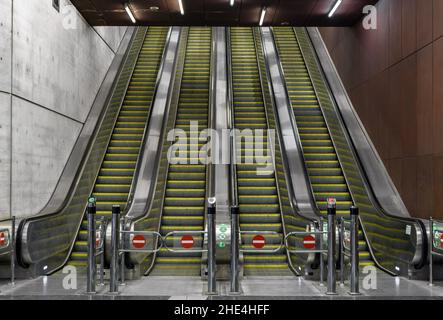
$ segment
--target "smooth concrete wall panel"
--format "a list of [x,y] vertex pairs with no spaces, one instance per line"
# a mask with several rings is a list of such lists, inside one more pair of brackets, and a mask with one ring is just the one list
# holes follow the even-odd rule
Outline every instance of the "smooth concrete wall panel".
[[[14,36],[13,40],[14,52],[14,60],[13,93],[23,98],[79,121],[84,122],[104,77],[114,57],[114,53],[96,32],[79,16],[69,17],[69,14],[78,16],[77,12],[65,13],[63,6],[71,4],[66,1],[61,1],[61,14],[52,8],[51,1],[31,0],[15,0],[13,12],[14,16]],[[67,20],[71,18],[71,23]]]
[[61,0],[60,12],[52,8],[52,0],[0,0],[0,218],[7,218],[13,215],[23,217],[35,215],[45,206],[55,188],[100,87],[123,37],[126,27],[100,28],[96,30],[85,22],[68,0]]
[[116,52],[127,29],[127,27],[116,27],[112,26],[108,27],[102,27],[96,26],[98,27],[93,27],[100,36],[112,50],[114,52]]
[[10,127],[11,117],[11,99],[9,94],[3,93],[0,92],[0,219],[5,219],[9,217],[10,209],[10,166],[11,144],[10,133],[11,125]]
[[443,34],[443,0],[381,0],[377,3],[378,13],[378,25],[376,30],[363,30],[361,22],[350,28],[319,28],[356,109],[411,214],[418,217],[427,218],[432,215],[443,220],[443,208],[439,203],[442,197],[443,183],[442,175],[443,169]]
[[11,0],[0,0],[0,91],[6,92],[10,92],[11,88]]
[[79,123],[46,109],[40,107],[19,98],[13,98],[12,105],[12,139],[13,143],[12,170],[12,211],[18,217],[22,217],[37,213],[44,207],[54,190],[61,173],[69,157],[78,135],[82,127]]

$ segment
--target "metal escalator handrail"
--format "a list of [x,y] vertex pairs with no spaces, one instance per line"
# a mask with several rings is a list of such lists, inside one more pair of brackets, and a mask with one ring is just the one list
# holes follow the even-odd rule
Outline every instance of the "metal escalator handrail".
[[137,158],[133,179],[130,187],[129,194],[126,207],[126,213],[129,213],[131,207],[133,202],[134,194],[139,178],[140,168],[145,157],[145,152],[147,151],[144,146],[145,146],[149,136],[148,131],[149,125],[152,117],[154,104],[156,95],[158,91],[160,84],[161,76],[163,72],[166,61],[167,48],[169,44],[172,32],[172,27],[169,27],[168,33],[165,40],[165,45],[162,53],[161,62],[158,69],[155,86],[152,95],[152,99],[150,105],[148,118],[147,119],[142,133],[143,137],[142,141],[141,141],[139,154]]
[[[308,192],[309,200],[309,207],[308,211],[312,211],[312,215],[308,215],[300,209],[295,192],[294,184],[298,182],[292,180],[292,175],[288,173],[288,181],[293,182],[288,184],[288,188],[291,192],[290,200],[296,211],[300,216],[314,222],[319,226],[319,219],[321,216],[320,211],[316,203],[312,197],[313,193],[312,185],[307,171],[305,165],[305,159],[297,125],[293,114],[291,101],[290,101],[281,61],[272,30],[270,27],[269,32],[271,39],[269,39],[273,44],[275,52],[276,66],[280,75],[279,79],[283,84],[282,88],[283,92],[279,92],[284,95],[285,103],[288,108],[290,128],[285,129],[290,130],[292,135],[293,135],[298,152],[297,152],[303,173],[306,185],[311,190]],[[285,147],[282,147],[286,150],[281,155],[285,158],[283,162],[287,168],[288,172],[291,172],[288,164],[289,160],[287,156],[287,151]],[[284,127],[279,116],[275,116],[279,129],[279,134],[283,134]],[[266,58],[267,73],[271,74],[269,62],[270,59],[267,50],[263,50]],[[271,80],[271,89],[273,93],[273,98],[275,101],[276,91],[273,81]],[[261,32],[262,42],[265,36],[262,28]],[[276,101],[274,104],[277,105]]]
[[[260,73],[260,79],[262,87],[267,82],[270,98],[271,107],[274,116],[275,128],[277,135],[278,148],[280,148],[281,162],[283,169],[283,175],[285,179],[287,190],[288,201],[290,205],[292,215],[299,218],[302,222],[314,229],[320,225],[319,221],[316,216],[307,216],[301,212],[296,202],[292,184],[290,183],[291,179],[289,173],[287,153],[282,150],[286,150],[283,140],[280,119],[277,114],[275,96],[271,74],[269,69],[268,54],[263,43],[263,34],[260,30],[254,29],[254,34],[256,33],[260,40],[263,57],[266,76],[267,77],[266,81],[262,77],[261,71]],[[291,250],[287,247],[288,262],[290,267],[295,273],[299,275],[301,270],[295,267],[291,258]],[[279,196],[280,207],[282,208],[282,204],[279,179],[278,174],[275,175],[277,188]],[[286,240],[288,234],[283,211],[281,209],[282,217],[283,232]],[[268,108],[265,108],[266,116],[269,128],[271,127],[269,121]],[[256,47],[258,68],[261,69],[258,53],[259,48]],[[314,256],[308,256],[306,260],[306,264],[310,264],[310,260],[311,258],[313,263]],[[273,154],[274,168],[276,168],[276,156],[274,152]],[[263,97],[265,105],[266,106],[265,90],[263,88]]]
[[[309,45],[315,59],[314,63],[318,69],[326,88],[330,100],[345,140],[355,161],[356,167],[363,181],[361,181],[366,189],[368,197],[378,214],[380,216],[403,222],[406,224],[414,224],[417,235],[417,241],[414,256],[411,262],[414,266],[421,267],[426,263],[427,252],[426,247],[427,247],[426,240],[424,236],[426,234],[425,227],[422,221],[413,218],[394,215],[383,208],[374,195],[374,192],[369,182],[361,160],[357,152],[353,141],[351,138],[343,119],[343,116],[340,110],[337,106],[337,101],[331,91],[331,87],[324,73],[315,49],[313,48],[311,39],[306,29],[303,29],[306,34],[309,41]],[[389,270],[382,266],[374,254],[370,241],[368,241],[368,247],[377,265],[386,271],[392,274],[396,273]],[[367,231],[365,227],[365,223],[361,223],[362,229],[367,239]],[[342,168],[346,179],[348,182],[347,171]],[[306,61],[305,53],[301,50],[303,57]],[[294,32],[298,39],[298,32],[294,29]],[[312,78],[311,70],[307,67],[309,73]],[[331,138],[335,144],[334,137],[331,133]],[[329,126],[327,119],[325,116],[326,123]],[[354,202],[355,202],[354,196],[351,191]],[[331,131],[329,127],[328,127],[330,133]],[[317,90],[314,85],[314,89]]]
[[[66,199],[58,208],[49,210],[51,205],[49,204],[36,216],[24,219],[19,223],[17,238],[17,262],[23,267],[27,268],[30,263],[36,263],[39,261],[33,261],[28,251],[28,246],[27,231],[32,223],[50,219],[61,214],[72,200],[76,190],[79,188],[79,182],[84,173],[85,168],[92,154],[94,143],[97,138],[101,128],[105,120],[105,116],[111,105],[112,98],[115,94],[117,86],[122,72],[128,62],[129,56],[135,39],[138,33],[139,28],[128,30],[124,38],[127,43],[126,49],[122,43],[120,46],[119,51],[122,58],[112,84],[112,88],[106,98],[103,109],[97,122],[86,149],[86,154],[84,155],[71,184],[70,190]],[[65,264],[74,245],[82,220],[81,218],[76,230],[77,230],[69,247],[67,256],[62,265]],[[43,270],[47,275],[61,267],[61,265]],[[47,259],[55,253],[50,253],[41,259]],[[130,76],[125,87],[125,93],[130,82]],[[124,98],[124,94],[120,102],[120,109]],[[110,137],[107,143],[109,145]],[[133,31],[131,35],[130,31]],[[117,117],[116,115],[115,122]]]
[[368,176],[368,180],[373,187],[373,191],[382,206],[393,215],[400,215],[403,217],[410,217],[410,214],[404,204],[377,151],[359,117],[349,97],[341,79],[317,28],[310,27],[306,30],[314,48],[319,62],[322,67],[323,73],[329,85],[331,92],[335,99],[338,110],[340,111],[344,122],[355,147],[356,153],[364,155],[360,157],[361,163],[366,170],[372,172]]
[[[178,105],[178,100],[180,93],[185,56],[183,53],[187,45],[188,28],[184,27],[175,27],[180,28],[176,50],[174,56],[172,63],[171,81],[170,85],[166,86],[167,92],[161,94],[165,101],[165,109],[159,132],[159,149],[156,156],[154,171],[151,181],[152,185],[147,196],[148,201],[141,212],[144,214],[132,216],[134,208],[129,211],[127,217],[129,221],[127,229],[133,231],[146,229],[143,223],[152,218],[155,204],[156,194],[159,188],[161,187],[160,194],[161,201],[157,205],[160,211],[157,217],[153,217],[158,220],[154,228],[157,233],[160,229],[163,210],[163,205],[167,186],[166,182],[161,188],[162,179],[166,180],[168,175],[169,167],[167,163],[165,173],[160,177],[162,156],[164,149],[173,144],[173,141],[168,143],[167,139],[168,129],[174,128],[177,117]],[[127,267],[132,267],[133,264],[142,262],[147,256],[140,257],[140,255],[133,254],[126,260],[128,263]],[[156,253],[153,253],[153,259],[144,274],[148,274],[154,265]]]
[[237,175],[236,164],[237,152],[237,148],[235,126],[234,102],[233,89],[232,67],[231,46],[231,36],[230,29],[228,26],[226,29],[226,38],[227,48],[226,52],[227,58],[226,56],[228,75],[228,80],[227,84],[228,88],[228,99],[227,103],[229,112],[228,113],[228,121],[231,132],[230,137],[230,177],[231,175],[230,184],[231,191],[230,200],[230,204],[235,207],[239,205],[238,196]]

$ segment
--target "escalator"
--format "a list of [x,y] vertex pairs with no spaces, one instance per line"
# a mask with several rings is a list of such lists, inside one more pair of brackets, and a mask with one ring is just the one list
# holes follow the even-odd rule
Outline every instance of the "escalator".
[[[104,217],[109,220],[111,214],[112,205],[120,205],[123,213],[125,211],[138,160],[146,126],[148,121],[158,73],[169,28],[165,27],[149,27],[146,34],[125,96],[113,130],[111,139],[107,148],[106,154],[95,182],[92,195],[96,198],[97,212],[97,218]],[[87,260],[87,223],[86,216],[82,223],[69,260],[67,265],[80,266],[86,266]]]
[[[354,203],[325,120],[308,71],[293,29],[285,27],[274,27],[273,32],[281,63],[284,73],[289,97],[293,110],[303,150],[306,167],[311,184],[316,204],[321,214],[327,216],[327,198],[332,197],[337,199],[337,217],[349,215],[349,209]],[[359,253],[361,266],[374,265],[362,230],[359,230]]]
[[[238,198],[240,214],[240,231],[271,232],[276,234],[263,234],[266,243],[263,249],[271,251],[278,248],[284,232],[282,222],[281,210],[275,173],[272,169],[265,172],[259,169],[266,167],[267,163],[272,163],[272,156],[268,154],[268,139],[267,134],[268,124],[260,80],[254,36],[252,28],[232,27],[230,31],[232,78],[234,121],[235,129],[240,130],[241,140],[241,146],[236,147],[242,152],[237,152],[237,162],[241,158],[241,162],[236,164]],[[255,275],[293,275],[289,268],[286,253],[283,248],[274,253],[265,253],[253,252],[252,238],[256,235],[250,234],[241,234],[242,249],[247,250],[244,254],[244,274],[248,276]],[[257,145],[246,145],[247,141],[254,140],[254,130],[263,130],[264,134],[262,153],[263,157],[256,157]]]
[[[189,30],[185,58],[175,125],[175,129],[185,133],[188,138],[191,134],[191,139],[187,139],[185,143],[176,140],[175,146],[186,147],[186,152],[172,155],[167,176],[166,191],[163,205],[160,232],[163,236],[173,231],[204,231],[205,221],[205,203],[207,183],[207,166],[201,163],[199,156],[199,151],[206,141],[199,141],[198,137],[201,131],[208,128],[209,104],[212,40],[212,29],[203,27],[190,27]],[[149,275],[164,276],[177,276],[181,275],[194,276],[201,276],[202,253],[189,253],[171,252],[163,247],[157,255],[154,266]],[[166,239],[169,248],[180,248],[181,235],[172,235]],[[194,249],[201,249],[203,245],[203,234],[194,236]],[[191,127],[191,123],[198,124],[198,128]],[[194,134],[198,138],[192,138]]]

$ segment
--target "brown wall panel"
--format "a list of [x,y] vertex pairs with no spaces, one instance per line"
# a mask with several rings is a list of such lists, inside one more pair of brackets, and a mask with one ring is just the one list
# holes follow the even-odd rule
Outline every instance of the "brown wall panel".
[[350,28],[320,28],[322,35],[351,98],[353,104],[411,214],[418,217],[425,218],[432,216],[443,219],[443,211],[438,204],[443,197],[443,0],[380,0],[377,5],[378,13],[378,24],[376,30],[364,30],[360,22]]

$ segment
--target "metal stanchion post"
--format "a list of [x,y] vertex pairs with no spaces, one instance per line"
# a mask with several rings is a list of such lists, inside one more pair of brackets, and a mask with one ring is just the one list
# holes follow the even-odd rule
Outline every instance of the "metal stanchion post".
[[100,239],[102,243],[101,244],[101,250],[102,252],[100,256],[100,286],[104,286],[104,269],[105,257],[104,248],[105,230],[106,230],[105,225],[106,225],[104,217],[102,216],[100,220],[101,222],[101,239]]
[[344,250],[345,250],[343,242],[344,242],[345,234],[344,218],[342,217],[340,220],[340,230],[339,237],[340,257],[340,285],[343,286],[344,286],[344,281],[345,265],[344,260],[345,255]]
[[88,231],[88,249],[87,254],[88,252],[87,271],[87,293],[95,293],[96,291],[96,230],[96,225],[95,221],[96,207],[95,203],[89,202],[87,209]]
[[119,248],[119,234],[120,228],[119,224],[120,218],[120,206],[112,206],[112,224],[111,247],[111,252],[112,258],[111,256],[110,275],[110,293],[118,293],[118,283],[117,279],[118,275],[118,270]]
[[430,242],[428,246],[429,248],[429,286],[433,286],[433,239],[434,236],[433,231],[433,219],[431,216],[429,222]]
[[326,295],[336,295],[336,265],[335,256],[336,234],[336,199],[328,199],[328,209],[327,207],[328,215],[328,271],[327,286],[327,290]]
[[[320,286],[324,286],[324,255],[322,251],[320,254]],[[321,232],[325,231],[324,230],[323,218],[321,216],[319,226]],[[323,250],[324,248],[323,234],[321,234],[320,239],[320,250]]]
[[216,246],[216,225],[215,221],[216,211],[216,198],[209,198],[208,201],[208,294],[216,294],[216,260],[215,256]]
[[[125,253],[123,252],[121,253],[120,262],[120,285],[125,285]],[[125,249],[126,247],[126,242],[125,244],[126,238],[126,234],[122,233],[121,244],[122,242],[122,249]],[[125,218],[122,218],[121,221],[121,230],[124,231],[126,230]]]
[[236,294],[240,293],[239,280],[239,206],[232,206],[231,209],[231,293]]
[[350,232],[351,234],[351,261],[350,290],[349,294],[354,295],[360,295],[359,288],[359,256],[358,243],[359,221],[359,208],[352,206],[350,210],[351,218]]
[[15,284],[15,252],[16,248],[15,243],[15,234],[16,222],[16,218],[14,215],[12,218],[11,243],[11,285],[14,286]]

